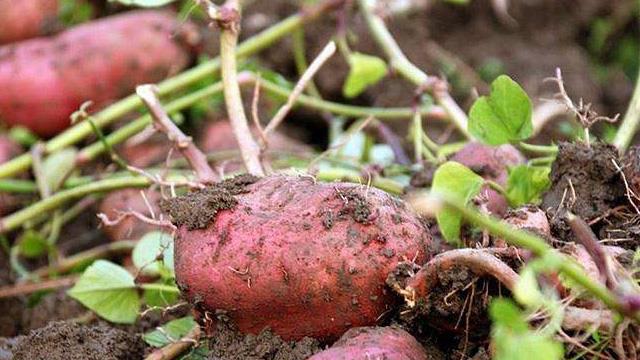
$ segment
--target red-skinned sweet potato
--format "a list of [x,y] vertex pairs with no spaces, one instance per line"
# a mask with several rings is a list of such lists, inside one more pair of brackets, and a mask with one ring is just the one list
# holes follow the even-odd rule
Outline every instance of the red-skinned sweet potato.
[[[117,219],[123,212],[132,211],[137,212],[148,217],[152,216],[149,206],[155,215],[160,214],[158,203],[161,197],[159,193],[153,189],[143,190],[149,204],[147,204],[142,196],[140,189],[123,189],[108,194],[100,203],[99,208],[99,212],[105,214],[110,220]],[[112,241],[129,240],[138,240],[145,234],[151,231],[158,230],[158,226],[143,222],[134,217],[129,216],[113,226],[104,226],[103,230]]]
[[308,336],[320,339],[335,339],[351,327],[372,325],[396,300],[385,286],[386,275],[403,257],[414,258],[421,264],[429,257],[432,239],[421,220],[400,201],[377,189],[346,183],[316,183],[311,177],[292,177],[276,176],[259,179],[246,175],[231,179],[198,192],[194,192],[160,204],[178,227],[175,248],[176,281],[183,294],[206,319],[221,311],[235,323],[240,331],[255,334],[268,327],[285,340],[296,340]]
[[[518,165],[525,162],[525,158],[516,148],[511,145],[503,145],[496,147],[489,146],[473,142],[467,145],[452,156],[451,160],[461,163],[488,180],[494,181],[501,185],[505,185],[508,177],[508,167]],[[505,213],[508,207],[507,200],[496,191],[485,185],[481,190],[481,195],[487,199],[486,208],[495,215],[501,216]]]
[[58,0],[0,0],[0,44],[2,44],[48,34],[55,26],[57,21],[58,7]]
[[[20,146],[8,137],[0,134],[0,164],[1,164],[10,160],[21,152]],[[17,198],[9,194],[0,192],[0,216],[6,215],[8,213],[12,211],[19,202]]]
[[363,327],[359,328],[353,328],[348,331],[330,348],[314,355],[308,360],[367,360],[374,359],[397,360],[425,360],[429,358],[424,348],[415,338],[405,331],[399,328],[393,327]]
[[138,84],[159,81],[185,67],[190,59],[187,47],[198,39],[191,25],[180,23],[172,13],[148,10],[129,12],[78,26],[51,38],[38,38],[0,48],[0,120],[12,125],[22,125],[43,136],[51,136],[66,128],[70,124],[69,117],[83,102],[90,100],[95,104],[92,109],[100,108],[109,102],[131,93]]

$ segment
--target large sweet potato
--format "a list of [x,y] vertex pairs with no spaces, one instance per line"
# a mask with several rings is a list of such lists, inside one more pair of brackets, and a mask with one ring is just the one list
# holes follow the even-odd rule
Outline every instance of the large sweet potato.
[[394,327],[362,327],[360,328],[353,328],[348,331],[330,348],[314,355],[308,360],[368,360],[373,359],[396,360],[425,360],[429,358],[424,348],[417,340],[404,330]]
[[148,10],[129,12],[78,26],[51,38],[38,38],[0,48],[0,120],[12,125],[20,124],[43,136],[53,135],[70,125],[69,116],[85,101],[92,100],[95,104],[93,110],[132,92],[137,84],[156,82],[185,67],[189,62],[188,45],[195,41],[195,34],[191,25],[180,23],[172,13]]
[[58,5],[58,0],[0,0],[0,44],[3,44],[15,41],[48,34],[55,26],[57,21]]
[[432,240],[422,221],[400,201],[377,189],[347,183],[317,183],[310,177],[294,177],[274,176],[260,179],[244,175],[160,204],[178,227],[175,249],[176,281],[183,294],[205,318],[210,319],[221,312],[234,321],[240,331],[255,334],[268,327],[285,340],[296,340],[308,336],[320,339],[335,339],[351,327],[373,325],[394,304],[392,294],[385,287],[386,274],[405,257],[422,263],[429,257]]
[[[486,179],[494,181],[501,185],[506,185],[508,174],[508,167],[523,164],[526,159],[516,148],[511,145],[504,145],[493,147],[473,142],[467,145],[452,156],[451,160],[458,162],[466,166]],[[501,194],[485,185],[481,190],[481,193],[487,200],[486,208],[492,213],[496,215],[501,216],[505,213],[508,207],[507,201]]]

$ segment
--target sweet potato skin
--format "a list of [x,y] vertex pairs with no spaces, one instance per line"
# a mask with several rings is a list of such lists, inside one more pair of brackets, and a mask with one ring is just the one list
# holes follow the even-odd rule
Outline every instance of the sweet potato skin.
[[78,26],[51,38],[38,38],[15,44],[0,47],[0,86],[3,90],[0,94],[0,120],[12,125],[22,125],[43,136],[54,135],[69,126],[69,116],[84,102],[90,100],[94,102],[93,111],[123,96],[129,95],[138,84],[157,82],[185,67],[190,62],[189,51],[181,45],[195,41],[190,24],[181,24],[172,13],[150,10],[129,12]]
[[[516,148],[509,144],[493,147],[475,142],[471,142],[452,156],[451,160],[458,162],[466,166],[486,179],[494,181],[501,185],[505,185],[508,177],[508,167],[525,163],[526,159]],[[506,199],[496,191],[485,185],[481,190],[481,195],[488,199],[486,206],[491,213],[498,216],[502,216],[508,208],[508,204]]]
[[4,44],[20,40],[48,34],[57,23],[58,4],[58,0],[0,0],[0,44]]
[[[183,294],[201,313],[223,311],[242,332],[256,334],[268,326],[285,340],[297,340],[307,336],[323,339],[335,339],[351,327],[373,325],[395,300],[385,286],[385,279],[389,270],[404,257],[413,258],[420,264],[429,257],[431,238],[422,221],[401,202],[379,190],[358,185],[342,183],[321,184],[308,177],[290,177],[276,176],[261,179],[245,188],[247,192],[236,196],[237,203],[233,208],[220,211],[205,229],[189,230],[185,225],[179,226],[175,244],[175,259],[176,281]],[[364,222],[356,222],[354,214],[366,215],[366,211],[348,208],[355,203],[353,193],[365,198],[371,211]]]
[[308,360],[365,360],[374,359],[397,360],[427,360],[428,356],[425,350],[417,340],[404,330],[396,327],[361,327],[359,328],[353,328],[348,331],[330,348],[314,355]]
[[[99,208],[99,212],[105,214],[111,220],[116,219],[123,212],[130,211],[134,211],[151,218],[151,212],[141,193],[141,189],[122,189],[108,194],[100,203]],[[117,224],[112,226],[103,226],[103,230],[110,240],[114,241],[127,240],[138,240],[145,234],[151,231],[158,230],[158,227],[141,221],[133,217],[127,217]],[[154,214],[160,214],[158,203],[161,197],[157,191],[149,189],[143,191]]]

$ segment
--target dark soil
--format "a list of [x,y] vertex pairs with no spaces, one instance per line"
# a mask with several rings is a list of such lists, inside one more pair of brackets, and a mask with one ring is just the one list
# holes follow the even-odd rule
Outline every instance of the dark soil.
[[541,208],[546,211],[550,220],[552,235],[559,239],[568,241],[574,238],[564,219],[565,211],[570,211],[588,222],[600,216],[606,215],[608,211],[624,202],[625,187],[619,174],[612,160],[620,163],[616,149],[612,146],[596,142],[589,147],[582,143],[560,143],[556,160],[553,164],[550,176],[551,187],[544,195]]
[[80,316],[88,312],[80,303],[66,295],[66,291],[62,290],[57,292],[51,293],[45,296],[34,307],[26,309],[23,315],[23,332],[40,328],[46,326],[49,322],[72,319]]
[[267,330],[262,331],[259,335],[243,335],[232,329],[230,324],[220,321],[217,325],[213,336],[209,343],[209,359],[214,360],[304,360],[321,350],[320,344],[317,340],[310,338],[305,338],[296,342],[290,342],[284,341],[278,336]]
[[214,218],[218,211],[233,208],[237,203],[235,195],[246,193],[246,186],[256,182],[259,178],[246,174],[234,177],[212,185],[200,190],[194,191],[182,196],[166,200],[161,201],[160,206],[162,210],[170,215],[174,224],[178,226],[185,226],[190,230],[206,228]]
[[98,360],[138,360],[142,358],[144,353],[144,344],[139,336],[133,335],[104,325],[90,326],[76,324],[68,322],[52,322],[46,327],[32,331],[26,336],[20,338],[13,349],[15,360]]

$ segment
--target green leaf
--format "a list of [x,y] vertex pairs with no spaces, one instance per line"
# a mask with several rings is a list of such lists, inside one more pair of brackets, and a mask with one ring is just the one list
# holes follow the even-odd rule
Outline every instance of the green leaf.
[[550,167],[536,167],[524,165],[519,165],[509,169],[509,175],[506,188],[507,198],[511,206],[515,207],[526,204],[536,204],[540,202],[542,194],[547,190],[550,185],[549,175],[550,171]]
[[189,331],[195,327],[197,323],[195,321],[191,316],[181,318],[170,321],[162,326],[161,327],[162,330],[156,329],[143,335],[144,341],[151,346],[158,348],[174,342],[186,335]]
[[533,132],[532,117],[532,104],[528,96],[519,85],[506,75],[502,75],[492,82],[490,95],[481,97],[474,103],[470,111],[468,127],[471,134],[484,143],[490,145],[499,145],[527,139]]
[[75,168],[75,159],[78,151],[74,148],[67,148],[56,152],[47,157],[43,162],[43,173],[50,190],[55,191],[60,188],[60,187],[69,174]]
[[97,260],[85,271],[73,288],[68,291],[68,295],[77,300],[103,318],[115,323],[125,323],[129,324],[134,323],[137,317],[140,306],[140,302],[133,276],[122,267],[106,260]]
[[377,57],[356,52],[354,52],[349,55],[348,61],[350,66],[350,71],[342,89],[343,95],[348,98],[356,97],[370,86],[375,84],[383,78],[387,72],[387,66],[384,60]]
[[28,258],[36,258],[41,256],[47,252],[48,247],[47,240],[38,232],[31,230],[26,230],[20,237],[18,241],[18,245],[20,254]]
[[112,2],[117,2],[127,6],[150,7],[158,7],[166,5],[175,1],[176,0],[109,0]]
[[[174,255],[173,250],[173,237],[169,234],[158,231],[154,231],[146,234],[139,240],[132,252],[132,260],[135,267],[140,270],[143,274],[152,276],[165,274],[168,272],[171,276],[174,272],[174,268],[173,259]],[[162,257],[162,262],[156,260]]]
[[[449,161],[440,166],[435,172],[432,184],[432,191],[436,193],[445,193],[467,203],[475,196],[477,195],[484,181],[484,179],[460,163]],[[462,217],[459,213],[452,209],[444,207],[436,216],[437,221],[441,232],[443,236],[449,243],[458,244],[460,236],[460,229],[462,222]]]
[[544,298],[537,281],[537,272],[532,268],[527,265],[520,273],[520,278],[516,283],[513,293],[515,299],[520,303],[531,308],[535,308],[544,305]]
[[492,340],[495,350],[494,359],[499,360],[535,360],[539,359],[552,360],[559,360],[563,358],[564,352],[562,345],[551,338],[530,330],[520,310],[512,301],[505,299],[495,299],[490,306],[490,315],[493,321],[492,332]]

